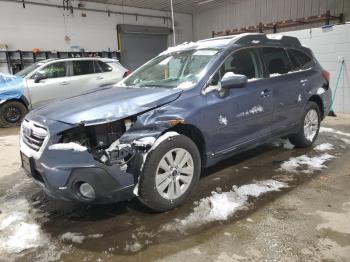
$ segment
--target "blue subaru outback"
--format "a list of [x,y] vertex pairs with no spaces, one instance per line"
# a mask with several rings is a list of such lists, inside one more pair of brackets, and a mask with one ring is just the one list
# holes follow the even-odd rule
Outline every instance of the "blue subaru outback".
[[201,170],[233,155],[280,137],[288,137],[296,147],[307,147],[313,144],[317,137],[321,120],[329,113],[331,101],[331,91],[329,87],[329,73],[322,68],[309,49],[301,45],[297,38],[283,36],[259,34],[244,34],[235,36],[209,39],[170,48],[141,67],[117,85],[98,88],[74,97],[58,101],[32,111],[26,117],[21,126],[21,148],[22,166],[33,179],[48,195],[59,199],[89,203],[109,203],[129,199],[136,196],[146,205],[155,211],[165,211],[178,206],[188,198],[198,182]]

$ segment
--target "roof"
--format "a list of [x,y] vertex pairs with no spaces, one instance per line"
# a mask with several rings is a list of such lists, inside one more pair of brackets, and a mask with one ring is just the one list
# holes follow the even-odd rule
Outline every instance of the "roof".
[[174,47],[170,47],[159,55],[164,55],[169,53],[187,50],[197,49],[216,48],[218,49],[222,48],[226,48],[234,44],[247,45],[259,45],[257,44],[272,45],[291,46],[296,47],[294,46],[300,47],[301,45],[298,39],[294,37],[279,35],[281,34],[274,34],[252,33],[245,33],[241,34],[228,36],[217,37],[208,39],[200,40],[196,42],[184,43]]
[[82,61],[87,60],[97,60],[102,61],[107,63],[108,62],[115,62],[119,60],[115,59],[107,58],[95,57],[78,57],[74,58],[58,58],[48,59],[37,61],[43,63],[48,63],[54,61],[65,61],[78,60]]

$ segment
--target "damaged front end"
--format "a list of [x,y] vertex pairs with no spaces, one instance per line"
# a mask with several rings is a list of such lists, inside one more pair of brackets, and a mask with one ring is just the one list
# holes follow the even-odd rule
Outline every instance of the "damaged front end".
[[[138,155],[142,155],[148,151],[155,142],[158,137],[167,129],[172,127],[173,122],[169,122],[159,123],[147,126],[147,128],[142,124],[139,123],[137,115],[125,119],[104,123],[93,125],[89,125],[81,124],[71,129],[66,130],[59,135],[58,143],[62,144],[75,143],[80,145],[86,147],[88,152],[92,155],[95,160],[107,166],[118,165],[126,170],[127,164],[133,160]],[[142,163],[137,164],[142,165]]]

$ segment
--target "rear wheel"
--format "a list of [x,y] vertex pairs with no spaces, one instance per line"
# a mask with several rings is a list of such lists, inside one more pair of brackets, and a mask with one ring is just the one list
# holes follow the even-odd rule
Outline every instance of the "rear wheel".
[[143,168],[139,183],[139,198],[145,205],[158,212],[163,212],[175,208],[188,199],[200,177],[201,163],[199,151],[193,141],[187,137],[182,135],[176,135],[160,143],[158,147],[149,153]]
[[19,125],[28,111],[27,109],[21,102],[17,101],[9,101],[7,102],[6,102],[0,106],[0,126],[3,127],[10,127]]
[[320,110],[318,105],[315,103],[310,101],[307,105],[305,111],[303,115],[302,121],[300,124],[300,128],[298,133],[289,137],[290,142],[294,145],[298,147],[308,147],[312,145],[316,139],[318,135],[320,126],[321,118]]

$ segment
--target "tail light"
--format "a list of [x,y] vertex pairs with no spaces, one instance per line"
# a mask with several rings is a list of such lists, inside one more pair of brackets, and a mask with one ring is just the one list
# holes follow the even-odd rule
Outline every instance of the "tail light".
[[124,78],[130,75],[132,72],[133,71],[129,70],[125,72],[123,76],[123,78]]
[[328,72],[329,71],[323,70],[322,74],[323,78],[329,82],[330,82],[330,73]]

